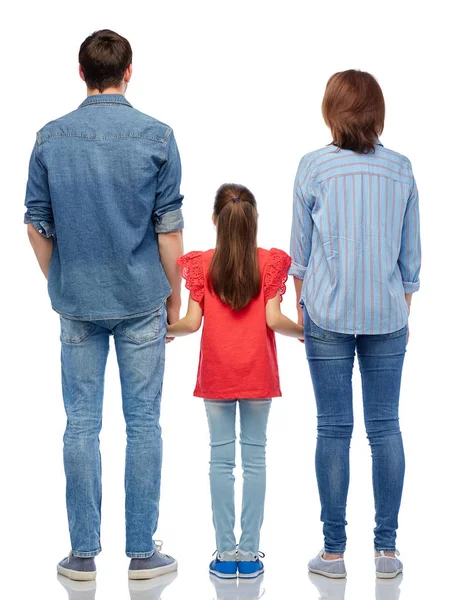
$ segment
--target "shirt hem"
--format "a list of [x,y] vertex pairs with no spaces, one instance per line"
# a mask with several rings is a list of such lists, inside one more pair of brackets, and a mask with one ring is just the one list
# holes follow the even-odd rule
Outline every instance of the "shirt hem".
[[272,398],[281,397],[282,395],[281,390],[274,390],[269,393],[250,391],[246,392],[242,391],[240,393],[220,394],[217,392],[202,392],[195,390],[193,395],[200,398],[212,400],[228,400],[235,401],[238,399],[268,399]]
[[65,313],[52,305],[52,309],[61,316],[68,319],[72,320],[89,321],[98,321],[112,319],[119,320],[138,318],[149,314],[155,311],[159,308],[165,303],[167,299],[171,294],[168,294],[153,307],[136,313],[131,313],[124,315],[93,316],[92,315],[86,316],[78,316]]
[[304,301],[301,299],[300,303],[301,307],[306,309],[309,317],[314,324],[321,329],[334,333],[349,335],[384,335],[388,334],[393,333],[400,330],[405,327],[408,323],[408,317],[402,325],[395,328],[387,329],[384,331],[375,330],[367,331],[362,331],[358,329],[348,329],[344,330],[336,329],[327,329],[321,325],[312,317],[308,308]]

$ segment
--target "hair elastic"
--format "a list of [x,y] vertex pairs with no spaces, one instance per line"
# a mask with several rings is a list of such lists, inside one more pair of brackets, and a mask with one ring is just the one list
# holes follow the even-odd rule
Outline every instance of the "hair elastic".
[[240,198],[238,197],[235,198],[234,197],[232,201],[235,203],[238,203],[240,200]]

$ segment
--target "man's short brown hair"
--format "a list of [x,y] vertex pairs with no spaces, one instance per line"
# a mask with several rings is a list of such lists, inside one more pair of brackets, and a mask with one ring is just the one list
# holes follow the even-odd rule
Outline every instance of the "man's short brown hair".
[[366,153],[374,151],[376,143],[384,128],[385,112],[385,104],[382,91],[377,81],[371,74],[357,70],[347,70],[333,75],[328,81],[322,105],[322,111],[325,122],[331,130],[334,144],[340,148],[349,149],[359,153]]
[[132,50],[128,40],[116,33],[110,30],[101,30],[95,32],[91,35],[82,43],[79,53],[79,62],[85,78],[86,83],[89,89],[98,89],[101,93],[108,87],[116,87],[120,85],[123,79],[126,70],[132,62]]

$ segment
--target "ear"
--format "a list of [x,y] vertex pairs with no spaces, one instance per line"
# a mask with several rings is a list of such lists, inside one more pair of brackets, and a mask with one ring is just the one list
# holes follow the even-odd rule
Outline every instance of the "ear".
[[214,213],[212,216],[212,221],[214,225],[215,227],[217,222],[217,217]]
[[85,77],[81,66],[79,63],[79,75],[81,79],[85,82]]
[[132,62],[127,68],[124,74],[124,80],[126,84],[129,83],[130,80],[132,76]]

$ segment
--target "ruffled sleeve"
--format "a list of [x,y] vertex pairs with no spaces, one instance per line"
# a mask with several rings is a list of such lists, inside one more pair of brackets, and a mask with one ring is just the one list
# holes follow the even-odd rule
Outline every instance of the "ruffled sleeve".
[[202,252],[197,251],[193,251],[179,258],[177,263],[181,266],[182,272],[182,276],[185,280],[185,286],[190,292],[190,296],[203,307],[205,281],[202,262]]
[[288,270],[291,264],[291,258],[283,251],[278,249],[272,248],[269,253],[269,256],[265,267],[263,287],[265,302],[275,297],[278,291],[280,294],[280,301],[281,301],[286,290],[286,282],[288,278]]

